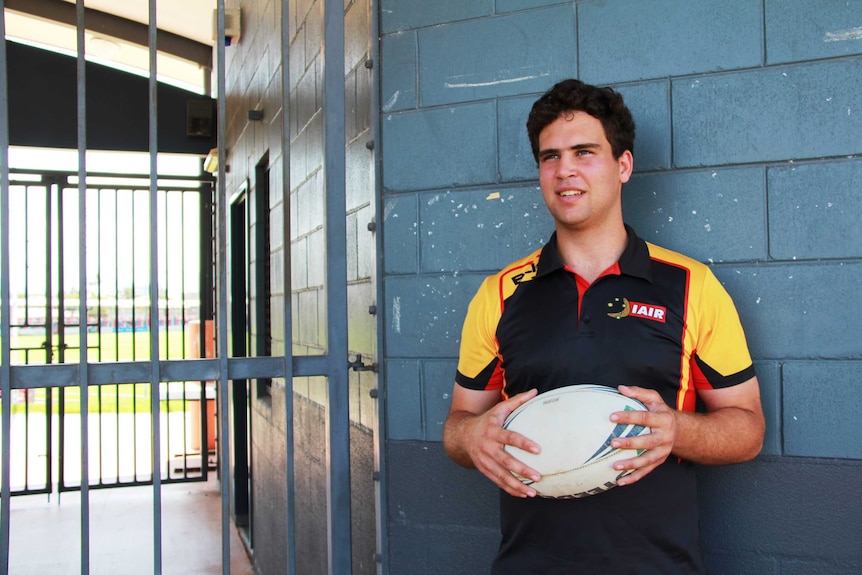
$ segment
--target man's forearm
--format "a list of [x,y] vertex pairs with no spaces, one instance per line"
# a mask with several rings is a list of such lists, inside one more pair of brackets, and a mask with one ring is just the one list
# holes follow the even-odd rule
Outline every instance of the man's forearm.
[[762,415],[739,407],[727,407],[704,414],[685,412],[676,412],[677,423],[676,438],[672,451],[673,455],[692,462],[708,465],[718,465],[744,462],[756,457],[761,450],[765,426]]
[[475,468],[474,462],[464,447],[464,426],[469,423],[469,420],[476,417],[476,415],[466,411],[454,411],[449,414],[444,425],[443,436],[443,445],[449,457],[458,464],[466,468]]

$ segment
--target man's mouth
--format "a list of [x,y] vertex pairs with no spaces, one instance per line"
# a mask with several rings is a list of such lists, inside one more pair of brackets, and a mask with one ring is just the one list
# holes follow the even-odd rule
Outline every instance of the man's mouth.
[[558,192],[558,195],[562,197],[569,197],[583,195],[584,192],[577,190],[566,190]]

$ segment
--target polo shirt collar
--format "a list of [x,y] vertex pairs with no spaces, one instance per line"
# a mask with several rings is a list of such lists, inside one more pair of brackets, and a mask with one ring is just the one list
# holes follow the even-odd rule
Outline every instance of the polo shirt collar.
[[[626,246],[618,261],[620,273],[642,278],[651,281],[651,261],[648,247],[645,241],[638,237],[632,228],[626,224],[625,227],[628,238]],[[537,268],[536,277],[540,277],[564,267],[564,263],[560,255],[557,244],[557,235],[555,231],[542,250]]]

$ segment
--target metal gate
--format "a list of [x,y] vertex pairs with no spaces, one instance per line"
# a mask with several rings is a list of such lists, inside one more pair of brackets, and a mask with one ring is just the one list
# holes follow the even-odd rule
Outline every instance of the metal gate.
[[[80,462],[81,534],[81,574],[90,571],[89,491],[104,482],[89,471],[102,466],[91,462],[90,437],[101,422],[90,417],[106,404],[120,405],[121,390],[129,391],[136,406],[138,389],[147,389],[139,401],[149,404],[151,442],[146,456],[153,462],[149,475],[129,480],[152,484],[154,573],[162,573],[161,485],[174,477],[157,472],[163,455],[173,401],[209,401],[205,385],[190,393],[185,382],[216,382],[216,409],[223,415],[229,412],[228,382],[282,377],[286,396],[293,397],[293,378],[320,376],[326,379],[326,438],[328,571],[341,574],[351,573],[350,422],[348,388],[349,368],[362,369],[361,362],[349,360],[347,337],[347,283],[345,201],[345,162],[344,1],[323,0],[325,57],[323,107],[327,111],[324,130],[326,261],[326,328],[329,338],[325,355],[293,357],[289,344],[284,354],[272,357],[231,357],[228,346],[229,295],[227,286],[228,228],[228,201],[225,184],[226,117],[224,51],[225,1],[217,0],[218,154],[217,188],[213,205],[202,198],[202,214],[214,214],[215,230],[201,229],[201,238],[215,238],[214,294],[201,294],[201,309],[216,309],[215,358],[185,359],[168,354],[170,329],[163,328],[162,306],[153,304],[140,309],[150,328],[139,355],[127,360],[88,357],[90,329],[99,334],[102,312],[95,311],[96,323],[88,320],[95,300],[101,305],[101,297],[88,298],[90,276],[86,257],[71,258],[66,269],[77,269],[77,298],[56,306],[58,315],[71,307],[69,322],[38,352],[30,345],[14,352],[30,358],[30,363],[13,361],[10,286],[10,202],[14,185],[10,183],[7,80],[0,73],[0,301],[2,352],[0,359],[0,389],[2,393],[2,499],[0,503],[0,572],[8,572],[12,400],[11,393],[44,394],[45,412],[52,412],[61,400],[67,413],[77,396],[80,443],[75,445]],[[149,95],[149,166],[145,209],[149,222],[147,267],[150,281],[143,299],[159,303],[163,296],[159,242],[161,198],[157,161],[158,140],[156,88],[156,0],[149,0],[148,42],[150,58]],[[63,247],[84,254],[95,245],[88,222],[92,208],[87,201],[88,179],[86,121],[86,67],[82,48],[77,55],[78,173],[50,184],[39,182],[44,189],[75,190],[77,229],[63,231]],[[285,402],[286,449],[285,485],[287,573],[295,573],[296,551],[293,414],[292,401]],[[221,478],[222,571],[230,572],[230,487],[224,479],[231,476],[228,458],[231,438],[228,417],[218,417],[218,472]],[[282,9],[281,35],[282,63],[289,60],[289,9]],[[76,0],[77,44],[83,48],[85,38],[84,1]],[[288,157],[290,142],[288,122],[284,120],[281,138],[283,153]],[[281,73],[283,94],[291,93],[288,65]],[[283,307],[282,325],[293,324],[289,299]],[[290,182],[289,161],[282,161],[282,182]],[[0,42],[0,70],[6,70],[6,47]],[[290,270],[289,250],[282,250],[283,269]],[[0,25],[2,29],[4,1],[0,0]],[[48,468],[41,472],[46,478],[57,472]],[[76,481],[63,479],[65,487],[72,488]],[[290,294],[289,277],[283,290]],[[107,479],[120,483],[113,472]],[[289,216],[288,202],[284,202],[285,216]],[[70,206],[61,200],[56,209]],[[70,361],[77,346],[77,361]],[[208,436],[203,425],[201,441]],[[64,362],[53,361],[62,354]]]
[[[10,174],[10,234],[16,246],[10,257],[11,304],[9,316],[11,364],[20,365],[78,363],[83,349],[92,363],[149,360],[150,304],[147,294],[148,229],[140,229],[140,213],[147,213],[149,191],[147,181],[133,175],[89,174],[86,191],[87,217],[85,228],[92,231],[87,252],[88,276],[96,278],[87,293],[87,315],[80,317],[76,282],[67,277],[79,255],[75,240],[79,224],[76,173],[16,171]],[[212,309],[201,309],[199,294],[212,292],[212,285],[202,284],[212,276],[198,270],[212,267],[208,252],[201,258],[196,239],[200,237],[201,199],[212,196],[212,181],[176,175],[159,181],[160,256],[164,264],[159,284],[165,287],[158,303],[161,360],[201,357],[201,350],[213,351],[200,327],[202,318],[212,318]],[[15,495],[80,490],[80,392],[73,388],[33,387],[12,392],[12,422],[11,493]],[[110,384],[95,385],[88,393],[90,463],[89,488],[145,485],[153,482],[151,389],[148,383]],[[206,481],[209,468],[215,465],[214,424],[215,385],[210,382],[173,382],[160,384],[162,460],[157,467],[163,482]],[[168,245],[179,245],[190,248],[168,252]],[[78,335],[82,328],[87,333],[85,343]]]

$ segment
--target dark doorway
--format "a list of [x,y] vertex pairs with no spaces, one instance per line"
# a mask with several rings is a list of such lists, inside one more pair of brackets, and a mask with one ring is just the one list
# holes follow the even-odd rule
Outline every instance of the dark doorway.
[[[230,307],[231,321],[230,325],[231,357],[247,357],[250,350],[249,339],[249,280],[248,195],[243,191],[231,202],[230,235],[230,280],[231,298]],[[252,542],[250,493],[251,489],[251,467],[249,443],[251,436],[251,425],[249,395],[249,381],[244,379],[233,379],[230,384],[231,404],[232,436],[231,466],[233,473],[233,512],[236,525],[244,532],[250,546]]]

